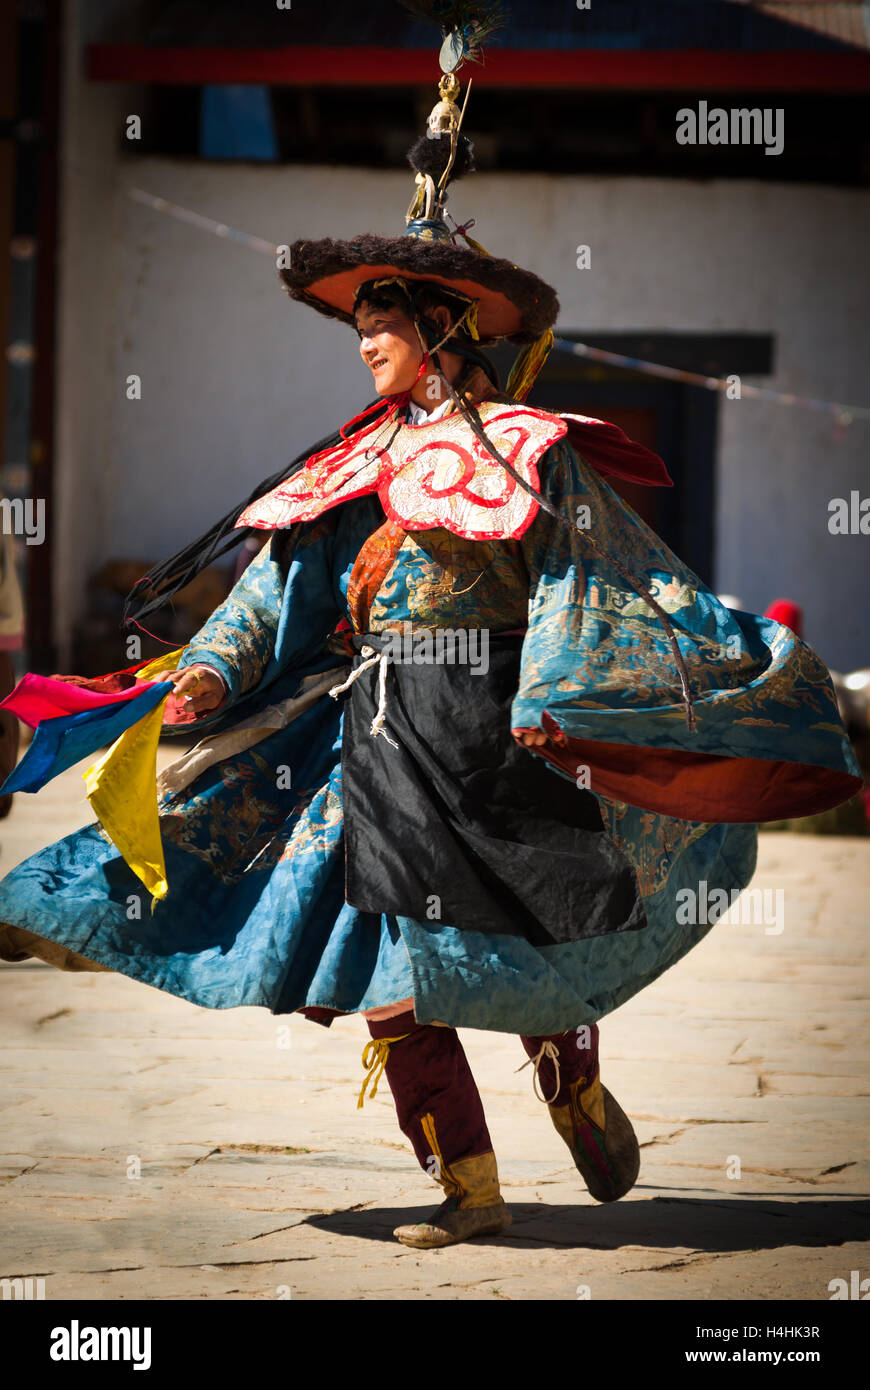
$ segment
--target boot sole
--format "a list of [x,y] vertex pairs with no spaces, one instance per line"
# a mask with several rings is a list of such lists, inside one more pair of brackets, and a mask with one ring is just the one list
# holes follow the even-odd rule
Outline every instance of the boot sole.
[[[630,1120],[612,1094],[602,1085],[605,1113],[607,1163],[613,1179],[612,1183],[608,1183],[588,1152],[580,1146],[583,1140],[576,1138],[573,1153],[575,1166],[582,1176],[591,1195],[598,1201],[604,1203],[616,1201],[625,1195],[636,1183],[640,1166],[640,1154],[638,1142]],[[590,1131],[590,1143],[594,1144],[596,1131],[588,1124],[584,1127]]]

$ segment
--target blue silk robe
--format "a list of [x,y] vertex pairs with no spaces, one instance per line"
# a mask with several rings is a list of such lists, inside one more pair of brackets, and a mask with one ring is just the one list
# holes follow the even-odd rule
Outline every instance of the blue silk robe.
[[[648,920],[643,930],[543,947],[432,922],[359,912],[345,902],[341,778],[342,703],[323,695],[292,722],[239,753],[220,759],[182,790],[162,795],[159,808],[170,894],[151,911],[148,896],[97,823],[76,832],[27,859],[0,882],[0,921],[26,928],[100,964],[209,1008],[260,1005],[280,1014],[313,1007],[353,1012],[413,997],[417,1020],[542,1036],[601,1018],[661,974],[706,934],[712,921],[693,923],[677,910],[681,889],[743,889],[755,870],[756,828],[742,808],[735,823],[681,817],[679,760],[685,751],[711,756],[700,780],[710,788],[734,758],[755,771],[802,764],[808,778],[858,775],[825,667],[794,634],[774,622],[727,610],[564,440],[550,448],[540,467],[543,493],[570,519],[588,504],[598,544],[628,564],[668,612],[681,643],[696,700],[697,733],[687,732],[671,651],[659,620],[579,532],[560,529],[542,509],[520,541],[470,542],[443,529],[406,533],[365,605],[371,632],[401,625],[526,630],[512,725],[517,729],[546,727],[585,750],[605,826],[635,868]],[[221,710],[198,721],[204,735],[218,733],[294,694],[303,679],[343,665],[331,634],[340,620],[360,617],[349,601],[350,577],[362,549],[386,521],[376,495],[343,503],[317,520],[273,532],[228,597],[186,647],[180,666],[206,662],[224,675],[230,695]],[[596,750],[621,750],[620,798],[597,786]],[[665,783],[677,814],[648,809]],[[633,767],[641,789],[631,805]]]

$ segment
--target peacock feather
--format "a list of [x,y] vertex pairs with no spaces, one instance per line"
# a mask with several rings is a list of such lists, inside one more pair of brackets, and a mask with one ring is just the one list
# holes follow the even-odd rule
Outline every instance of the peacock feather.
[[438,25],[444,37],[441,53],[442,71],[454,71],[464,61],[482,61],[482,44],[506,23],[506,15],[501,0],[399,0],[405,8],[422,19]]

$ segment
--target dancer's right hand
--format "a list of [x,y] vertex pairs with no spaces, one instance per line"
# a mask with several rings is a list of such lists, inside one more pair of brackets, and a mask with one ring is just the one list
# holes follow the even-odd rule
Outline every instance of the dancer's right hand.
[[208,713],[222,704],[225,696],[225,688],[223,682],[217,673],[204,666],[192,665],[170,675],[175,690],[169,698],[174,701],[178,712],[183,715]]

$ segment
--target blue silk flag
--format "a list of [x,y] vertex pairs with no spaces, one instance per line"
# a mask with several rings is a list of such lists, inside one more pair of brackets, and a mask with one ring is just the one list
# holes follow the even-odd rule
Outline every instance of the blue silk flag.
[[25,755],[0,788],[0,795],[19,791],[36,792],[55,777],[81,760],[112,743],[159,704],[173,689],[172,681],[150,684],[140,692],[133,690],[130,699],[67,715],[43,719],[37,724],[32,742]]

